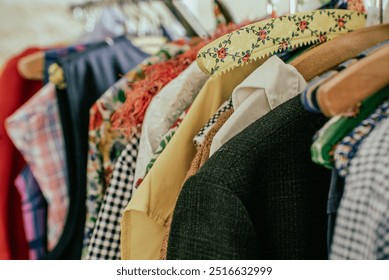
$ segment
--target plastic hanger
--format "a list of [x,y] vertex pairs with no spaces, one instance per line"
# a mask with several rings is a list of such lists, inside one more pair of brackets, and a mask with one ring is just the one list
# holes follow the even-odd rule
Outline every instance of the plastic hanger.
[[291,63],[302,75],[307,81],[327,71],[345,61],[358,55],[365,50],[389,39],[389,24],[380,25],[367,27],[348,33],[328,42],[322,44],[303,54],[298,57]]
[[336,75],[318,89],[318,102],[322,112],[327,116],[334,116],[351,110],[358,103],[379,90],[389,84],[389,46],[386,45],[365,58],[362,59]]

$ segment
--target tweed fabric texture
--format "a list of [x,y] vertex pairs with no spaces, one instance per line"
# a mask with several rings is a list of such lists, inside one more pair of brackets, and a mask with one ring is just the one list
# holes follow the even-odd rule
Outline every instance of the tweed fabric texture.
[[276,108],[229,141],[205,163],[198,173],[186,182],[180,194],[174,213],[169,242],[167,259],[323,259],[327,258],[326,241],[326,202],[331,175],[329,171],[315,165],[310,159],[310,147],[312,136],[325,122],[324,117],[310,114],[304,110],[298,96]]
[[332,259],[389,259],[389,187],[388,183],[389,169],[389,119],[384,119],[363,142],[354,158],[352,159],[349,174],[346,178],[345,189],[338,212],[330,257]]
[[[186,181],[190,177],[196,174],[196,173],[201,167],[209,158],[210,150],[213,138],[228,119],[233,113],[233,109],[231,108],[221,114],[212,128],[209,132],[205,137],[204,141],[201,146],[200,146],[196,155],[192,162],[185,179]],[[164,238],[162,245],[161,254],[161,258],[162,260],[166,259],[167,250],[168,244],[168,240],[170,232],[171,226],[172,218],[170,218],[166,226],[166,230]]]

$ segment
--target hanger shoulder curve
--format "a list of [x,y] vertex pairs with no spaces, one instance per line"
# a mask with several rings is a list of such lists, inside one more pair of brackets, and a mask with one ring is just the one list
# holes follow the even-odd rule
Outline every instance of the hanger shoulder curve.
[[386,40],[389,40],[389,24],[380,25],[367,27],[345,34],[318,46],[296,58],[291,64],[298,70],[307,81],[325,72],[347,60],[358,55],[365,50]]
[[23,58],[19,61],[17,66],[19,74],[24,78],[28,80],[43,80],[44,70],[44,65],[45,55],[44,51],[39,51],[35,53],[34,53]]
[[346,112],[351,109],[360,102],[384,87],[389,84],[389,46],[385,46],[380,48],[368,56],[355,63],[337,75],[321,86],[318,91],[318,102],[321,109],[326,116],[332,116]]

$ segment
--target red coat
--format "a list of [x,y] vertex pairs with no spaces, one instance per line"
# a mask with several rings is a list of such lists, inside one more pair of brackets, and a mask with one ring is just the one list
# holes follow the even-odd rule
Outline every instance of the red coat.
[[28,259],[28,244],[26,240],[22,218],[21,203],[20,196],[14,184],[15,178],[20,172],[25,163],[21,155],[17,150],[7,135],[4,125],[6,118],[12,114],[42,87],[42,82],[38,81],[27,81],[20,76],[17,70],[17,64],[20,59],[39,50],[31,48],[14,57],[7,62],[0,74],[0,259]]

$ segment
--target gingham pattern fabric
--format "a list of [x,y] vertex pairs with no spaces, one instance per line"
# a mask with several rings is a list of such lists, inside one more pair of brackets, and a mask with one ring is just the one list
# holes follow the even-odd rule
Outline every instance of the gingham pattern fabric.
[[120,260],[120,224],[122,213],[132,197],[132,191],[137,157],[140,138],[140,132],[138,132],[130,141],[121,154],[115,166],[109,186],[105,194],[102,206],[98,216],[94,230],[88,247],[86,259],[93,260]]
[[104,93],[93,105],[90,110],[90,114],[88,138],[89,146],[87,168],[87,178],[86,219],[83,244],[82,259],[86,257],[89,244],[100,210],[105,192],[109,184],[115,164],[122,151],[128,143],[126,137],[112,128],[111,116],[125,103],[126,97],[125,92],[129,85],[143,79],[145,74],[144,71],[147,66],[159,63],[167,60],[187,50],[190,46],[186,45],[166,44],[157,54],[147,58],[143,61],[134,69],[129,72]]
[[202,128],[193,140],[195,145],[198,147],[199,146],[204,142],[205,137],[219,118],[222,113],[232,108],[233,108],[232,98],[230,98],[224,103],[223,103],[217,111]]
[[86,218],[83,243],[82,260],[86,256],[89,244],[103,201],[105,192],[109,184],[116,161],[128,142],[126,138],[112,129],[110,120],[113,113],[122,106],[125,100],[125,89],[129,80],[124,77],[118,81],[103,94],[90,109],[90,114],[88,138],[88,148],[86,198]]
[[389,174],[389,119],[384,119],[376,128],[363,142],[355,157],[352,159],[349,174],[346,178],[346,182],[344,192],[338,212],[334,234],[333,243],[330,256],[331,259],[389,259],[389,186],[388,182]]
[[47,225],[47,232],[48,252],[54,248],[62,234],[68,211],[69,200],[66,182],[65,154],[64,141],[60,120],[59,112],[54,85],[49,83],[37,93],[11,116],[6,120],[7,131],[14,144],[19,150],[30,167],[33,174],[37,181],[46,200],[48,206]]
[[334,154],[334,158],[335,166],[338,171],[338,174],[343,177],[347,176],[349,171],[351,161],[357,152],[360,145],[363,141],[374,129],[382,120],[388,118],[389,114],[389,100],[378,106],[375,112],[366,119],[351,132],[336,146]]

